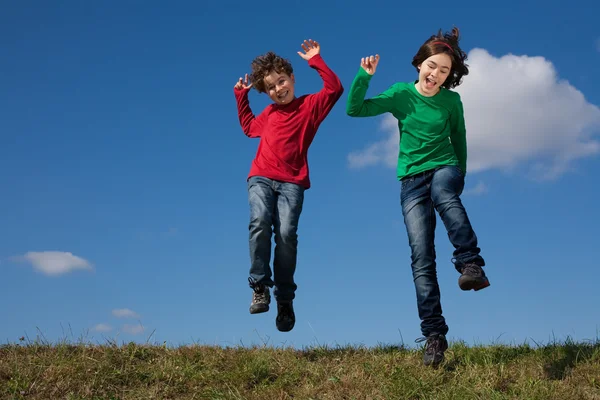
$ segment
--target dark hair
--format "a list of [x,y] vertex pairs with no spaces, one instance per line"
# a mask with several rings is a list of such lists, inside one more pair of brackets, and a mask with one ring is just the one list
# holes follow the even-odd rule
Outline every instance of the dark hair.
[[454,27],[451,32],[442,33],[441,28],[436,35],[431,36],[420,48],[412,60],[412,65],[419,71],[418,66],[424,62],[428,58],[435,54],[444,53],[448,54],[452,60],[451,70],[446,80],[442,86],[448,89],[453,88],[461,84],[462,76],[469,74],[468,65],[464,63],[468,56],[459,46],[459,29]]
[[268,75],[273,71],[280,73],[285,73],[290,76],[293,72],[292,64],[288,60],[281,57],[272,52],[267,52],[265,54],[258,56],[252,61],[251,66],[252,71],[250,77],[250,81],[253,83],[253,87],[260,93],[265,93],[264,77]]

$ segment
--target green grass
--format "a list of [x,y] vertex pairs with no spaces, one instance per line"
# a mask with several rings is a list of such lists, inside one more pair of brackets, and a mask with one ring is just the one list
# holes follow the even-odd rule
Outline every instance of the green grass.
[[577,343],[567,340],[544,345],[508,345],[468,346],[463,343],[452,343],[446,354],[446,361],[437,369],[423,367],[421,359],[421,351],[400,346],[379,346],[371,348],[355,346],[320,346],[301,349],[270,347],[219,347],[195,345],[172,348],[158,345],[122,344],[108,343],[104,345],[59,343],[53,345],[40,341],[0,346],[0,399],[67,399],[71,400],[99,399],[307,399],[458,399],[549,399],[600,400],[600,341]]

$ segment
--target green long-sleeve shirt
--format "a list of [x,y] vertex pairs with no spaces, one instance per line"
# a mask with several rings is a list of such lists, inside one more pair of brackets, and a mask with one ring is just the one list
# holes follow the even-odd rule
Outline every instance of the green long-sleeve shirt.
[[370,99],[364,100],[372,76],[360,68],[350,88],[347,103],[347,115],[355,117],[365,117],[374,116],[389,112],[397,119],[400,133],[400,145],[397,169],[398,179],[445,165],[458,165],[466,175],[467,153],[466,133],[462,103],[458,93],[442,88],[436,95],[429,97],[421,95],[417,90],[413,82],[395,84],[382,93]]

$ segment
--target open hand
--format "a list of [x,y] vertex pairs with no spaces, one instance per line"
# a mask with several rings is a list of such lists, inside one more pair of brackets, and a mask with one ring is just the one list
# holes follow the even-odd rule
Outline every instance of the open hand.
[[376,71],[380,58],[378,54],[374,56],[372,55],[368,57],[362,58],[361,59],[361,66],[369,75],[373,75]]
[[236,83],[234,87],[236,89],[240,90],[245,89],[249,89],[252,87],[252,83],[250,83],[248,78],[248,74],[245,74],[245,76],[243,80],[241,76],[239,79]]
[[311,59],[314,55],[320,54],[320,46],[318,42],[314,41],[311,39],[307,40],[304,40],[303,44],[301,44],[301,46],[305,53],[299,52],[298,53],[303,59],[307,61]]

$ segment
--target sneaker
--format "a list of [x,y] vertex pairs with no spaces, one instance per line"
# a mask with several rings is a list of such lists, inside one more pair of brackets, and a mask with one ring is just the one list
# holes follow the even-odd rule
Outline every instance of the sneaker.
[[448,343],[444,334],[433,334],[425,338],[416,341],[422,341],[426,340],[425,351],[423,357],[423,362],[425,366],[430,366],[437,367],[444,359],[444,353],[448,347]]
[[481,266],[473,263],[468,263],[463,266],[461,271],[461,275],[458,280],[459,287],[464,291],[473,290],[477,291],[485,288],[491,285],[490,284]]
[[295,324],[295,315],[293,307],[293,301],[287,302],[277,302],[278,313],[276,319],[276,326],[279,331],[283,332],[287,332],[292,330]]
[[250,308],[250,313],[254,314],[267,312],[269,309],[269,305],[271,300],[269,287],[262,284],[257,283],[252,277],[248,278],[249,285],[253,290],[252,300]]

